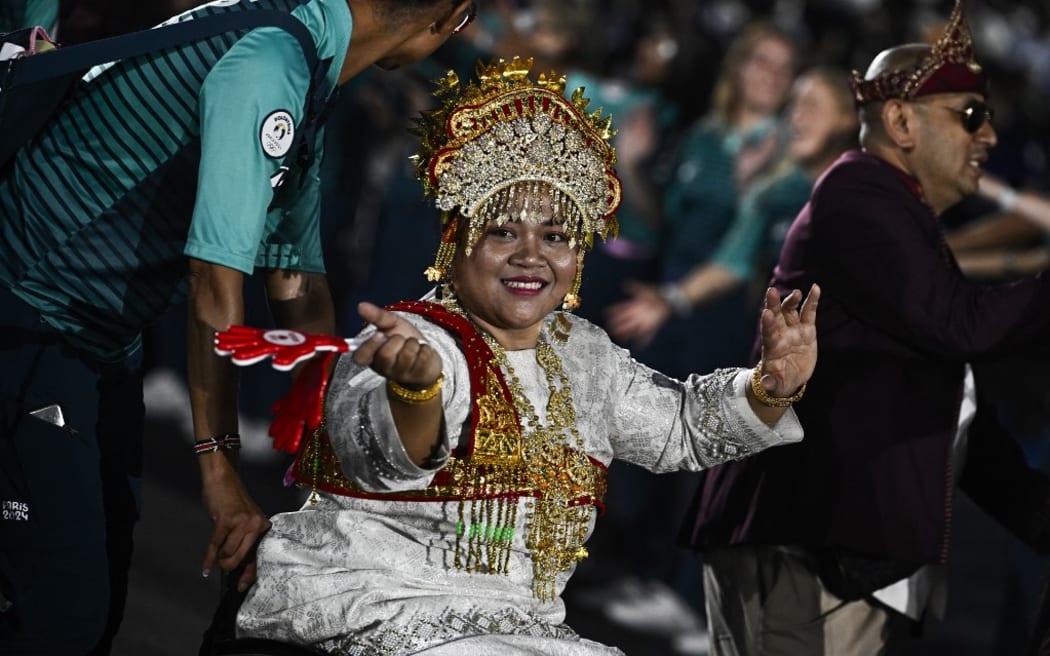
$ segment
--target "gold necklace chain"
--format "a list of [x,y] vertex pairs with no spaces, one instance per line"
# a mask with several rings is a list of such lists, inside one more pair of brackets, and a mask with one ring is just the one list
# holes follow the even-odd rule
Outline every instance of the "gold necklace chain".
[[545,376],[549,392],[545,424],[540,422],[538,412],[528,397],[516,372],[508,360],[505,349],[461,308],[453,295],[449,294],[442,301],[446,308],[470,320],[491,350],[498,365],[506,372],[505,380],[522,424],[522,454],[526,478],[540,495],[526,503],[527,536],[525,543],[531,554],[534,566],[534,592],[541,600],[552,600],[556,595],[556,575],[570,569],[589,554],[583,544],[590,529],[591,509],[578,500],[597,488],[596,473],[584,450],[584,442],[579,433],[569,379],[556,352],[541,334],[536,347],[536,360]]

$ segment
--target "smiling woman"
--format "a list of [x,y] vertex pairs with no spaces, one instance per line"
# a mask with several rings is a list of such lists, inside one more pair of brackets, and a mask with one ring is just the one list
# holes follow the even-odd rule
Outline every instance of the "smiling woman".
[[582,92],[565,97],[562,78],[529,79],[530,62],[513,61],[478,65],[477,80],[463,87],[452,72],[438,84],[442,107],[421,119],[417,172],[425,190],[442,210],[445,229],[429,278],[438,285],[426,298],[382,309],[363,302],[358,311],[376,333],[338,361],[328,382],[326,360],[299,376],[294,396],[317,403],[285,403],[307,411],[299,422],[278,416],[280,424],[308,426],[291,474],[315,493],[301,511],[278,515],[259,549],[259,578],[238,615],[239,634],[305,644],[327,654],[616,654],[620,651],[579,637],[566,625],[561,593],[577,562],[588,556],[585,544],[604,498],[607,466],[616,457],[658,472],[701,469],[802,438],[790,404],[800,397],[815,362],[816,288],[804,308],[798,290],[783,299],[770,291],[763,314],[764,360],[755,370],[729,369],[676,381],[636,362],[599,328],[569,313],[577,304],[585,254],[595,239],[613,232],[620,196],[609,120],[587,112]]
[[[577,262],[579,247],[571,248],[563,225],[553,218],[540,222],[528,221],[499,223],[491,220],[470,255],[458,254],[458,263],[453,270],[453,284],[463,304],[474,309],[477,323],[487,332],[509,348],[530,348],[535,344],[541,320],[568,295],[579,267]],[[522,196],[522,204],[528,199],[550,211],[549,197],[530,192]]]

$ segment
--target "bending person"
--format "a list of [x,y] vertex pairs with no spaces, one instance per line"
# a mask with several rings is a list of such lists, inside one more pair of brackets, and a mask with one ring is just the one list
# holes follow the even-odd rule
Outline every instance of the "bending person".
[[478,66],[479,82],[462,88],[452,72],[442,85],[443,106],[419,124],[423,140],[417,162],[424,187],[444,212],[445,228],[434,266],[427,273],[439,285],[424,301],[397,304],[386,310],[364,302],[358,309],[376,334],[335,365],[324,404],[326,431],[316,430],[300,449],[292,474],[316,492],[300,511],[277,515],[258,552],[258,578],[238,614],[238,635],[307,644],[324,653],[446,654],[607,654],[619,651],[581,638],[566,626],[561,591],[581,559],[606,487],[606,469],[616,457],[658,472],[704,468],[803,437],[791,408],[815,364],[816,286],[805,303],[797,289],[782,299],[770,290],[762,316],[764,360],[756,369],[728,369],[675,381],[633,360],[599,328],[563,310],[577,305],[584,255],[594,238],[611,232],[620,195],[608,122],[582,112],[586,99],[562,96],[564,81],[528,78],[529,65],[516,61]]
[[[244,322],[247,278],[253,274],[263,286],[275,325],[314,332],[334,332],[333,303],[324,271],[320,210],[323,127],[311,139],[306,100],[333,100],[334,90],[370,67],[397,68],[429,55],[474,18],[476,6],[469,0],[308,0],[255,0],[251,2],[208,2],[169,20],[179,22],[244,11],[284,11],[303,24],[328,70],[317,85],[332,93],[311,95],[312,72],[296,39],[283,29],[234,30],[91,69],[34,138],[23,146],[0,178],[0,332],[4,337],[0,403],[0,502],[22,509],[26,519],[0,522],[0,598],[0,650],[0,654],[108,654],[124,612],[135,525],[139,515],[145,426],[142,382],[144,331],[160,323],[171,307],[186,301],[185,358],[203,506],[213,525],[200,567],[205,574],[218,565],[228,572],[242,563],[269,523],[236,474],[238,373],[212,353],[214,331]],[[296,135],[319,148],[310,162],[293,149]],[[253,574],[249,565],[240,581],[246,586]]]

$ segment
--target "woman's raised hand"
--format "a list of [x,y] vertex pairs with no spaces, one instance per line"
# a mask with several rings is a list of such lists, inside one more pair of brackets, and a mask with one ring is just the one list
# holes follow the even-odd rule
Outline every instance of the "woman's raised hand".
[[817,357],[817,336],[815,323],[820,292],[819,285],[813,284],[804,300],[801,291],[796,289],[782,299],[774,288],[767,289],[761,317],[762,351],[761,385],[770,395],[776,397],[789,397],[808,381],[814,370]]

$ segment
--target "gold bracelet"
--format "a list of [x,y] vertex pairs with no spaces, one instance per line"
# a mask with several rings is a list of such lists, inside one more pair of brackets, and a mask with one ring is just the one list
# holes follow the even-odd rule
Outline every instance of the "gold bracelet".
[[769,407],[778,407],[782,408],[789,407],[795,402],[799,401],[804,395],[806,388],[806,382],[801,386],[794,395],[786,397],[775,397],[770,395],[761,384],[761,375],[762,363],[761,361],[755,366],[751,379],[751,388],[756,398],[760,403]]
[[443,372],[434,383],[424,389],[418,390],[413,390],[405,387],[392,379],[387,379],[387,384],[388,390],[395,398],[408,404],[417,405],[426,403],[438,396],[443,386]]

